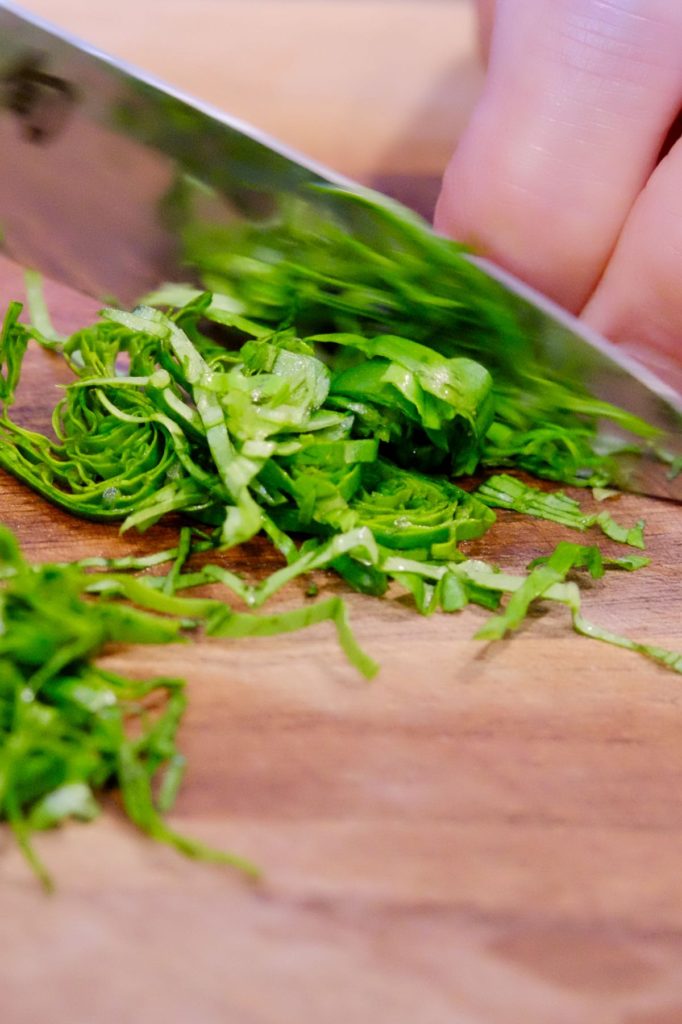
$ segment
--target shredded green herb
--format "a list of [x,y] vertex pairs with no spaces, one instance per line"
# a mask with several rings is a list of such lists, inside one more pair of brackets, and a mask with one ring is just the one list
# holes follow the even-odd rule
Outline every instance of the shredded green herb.
[[[530,341],[503,293],[452,246],[386,206],[372,211],[384,220],[381,252],[361,225],[366,196],[337,195],[345,217],[357,217],[357,230],[337,229],[293,205],[283,224],[227,229],[195,225],[185,235],[186,254],[207,288],[168,283],[132,311],[106,308],[95,322],[65,339],[54,331],[36,277],[28,280],[33,326],[20,323],[21,304],[9,304],[0,335],[0,465],[53,503],[81,517],[144,530],[172,512],[184,518],[176,549],[137,557],[87,559],[73,565],[29,567],[7,531],[0,532],[0,809],[36,869],[47,878],[30,842],[31,831],[71,817],[92,817],[102,787],[120,785],[127,814],[146,832],[195,856],[249,866],[178,836],[163,822],[183,775],[174,735],[185,704],[184,684],[177,680],[127,681],[97,667],[96,657],[108,642],[177,642],[197,629],[224,638],[264,636],[330,621],[350,662],[369,678],[378,667],[358,645],[349,627],[345,601],[338,595],[318,600],[313,572],[334,570],[357,592],[380,597],[398,588],[409,593],[423,616],[478,605],[492,613],[477,636],[493,641],[518,628],[536,601],[548,600],[568,606],[576,632],[638,652],[682,673],[682,656],[612,634],[583,620],[577,583],[568,575],[586,568],[596,579],[607,569],[639,570],[649,563],[643,555],[603,556],[596,545],[563,544],[532,562],[526,575],[511,575],[468,557],[462,545],[492,528],[496,507],[550,520],[583,532],[597,529],[616,542],[643,549],[643,523],[621,526],[607,511],[587,512],[564,491],[547,492],[500,471],[473,490],[464,486],[471,474],[509,468],[610,496],[619,450],[656,442],[655,430],[627,412],[597,400],[537,365]],[[59,354],[74,376],[53,409],[53,435],[29,430],[11,416],[26,350],[31,340]],[[209,554],[234,547],[264,533],[281,557],[281,567],[264,579],[247,581]],[[260,610],[282,587],[304,576],[302,607],[268,614]],[[238,611],[219,600],[184,596],[187,590],[206,583],[224,585],[245,607]],[[631,441],[602,445],[598,429],[605,419],[631,435]],[[163,697],[163,711],[145,711],[149,696]],[[166,574],[139,576],[140,571],[165,564]],[[127,724],[138,721],[134,741]]]
[[[7,819],[25,855],[47,888],[51,879],[31,844],[31,832],[53,826],[68,818],[91,820],[99,811],[96,794],[110,785],[120,786],[125,812],[141,830],[194,858],[232,865],[255,877],[257,870],[243,858],[211,849],[172,830],[163,819],[180,784],[184,760],[176,747],[176,733],[186,706],[185,681],[177,679],[132,680],[103,669],[95,659],[111,644],[161,644],[181,642],[200,626],[208,636],[236,638],[289,632],[328,621],[334,623],[343,649],[357,670],[371,678],[377,665],[359,647],[350,629],[344,603],[338,596],[269,616],[235,611],[220,600],[179,596],[175,590],[217,579],[217,573],[182,574],[181,569],[191,549],[190,530],[183,530],[178,548],[150,558],[119,560],[103,565],[103,559],[89,559],[86,564],[32,566],[26,562],[11,531],[0,525],[0,819]],[[167,575],[139,577],[130,573],[161,561],[172,562]]]
[[[185,684],[181,680],[164,678],[140,681],[123,677],[96,665],[95,658],[110,643],[161,644],[182,640],[180,619],[155,616],[138,607],[105,599],[91,600],[86,595],[94,579],[76,566],[30,566],[21,555],[15,539],[7,529],[0,526],[0,818],[6,818],[28,860],[46,887],[52,886],[50,876],[33,848],[30,834],[68,819],[91,820],[100,811],[94,794],[115,782],[120,788],[126,813],[141,830],[195,858],[231,864],[253,875],[256,869],[245,860],[210,849],[173,831],[164,820],[153,794],[153,783],[161,777],[165,809],[171,807],[169,772],[176,790],[181,765],[176,748],[176,732],[186,704]],[[128,727],[133,718],[138,726],[133,735]]]
[[631,527],[625,527],[618,523],[605,511],[587,514],[583,512],[579,503],[561,491],[547,493],[506,474],[490,476],[477,490],[476,495],[490,507],[510,509],[528,515],[552,521],[583,532],[596,524],[608,538],[643,550],[645,545],[643,534],[644,524],[641,520]]

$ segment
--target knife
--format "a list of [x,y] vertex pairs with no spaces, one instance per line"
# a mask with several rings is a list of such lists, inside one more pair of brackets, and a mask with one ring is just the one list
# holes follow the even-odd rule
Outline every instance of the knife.
[[[310,186],[331,185],[340,190],[373,196],[368,190],[288,149],[251,126],[193,99],[63,33],[10,3],[0,2],[0,227],[4,249],[14,260],[97,298],[131,303],[162,281],[187,278],[176,223],[162,212],[183,176],[220,199],[211,214],[228,222],[272,218],[285,200],[291,196],[338,221],[334,190]],[[671,365],[662,376],[623,352],[533,289],[485,259],[470,257],[482,273],[498,282],[509,309],[523,325],[538,360],[601,398],[638,415],[661,431],[655,445],[638,457],[623,457],[620,484],[623,488],[682,503],[682,473],[670,473],[655,454],[663,450],[673,465],[682,464],[682,370]],[[374,243],[381,246],[383,223],[379,216],[371,226]],[[362,216],[372,219],[373,204],[366,205]]]

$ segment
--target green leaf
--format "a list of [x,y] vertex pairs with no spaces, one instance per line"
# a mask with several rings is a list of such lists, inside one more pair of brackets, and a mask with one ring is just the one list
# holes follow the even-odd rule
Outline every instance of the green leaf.
[[562,491],[547,493],[506,474],[490,476],[476,491],[477,498],[492,507],[511,509],[520,513],[556,522],[579,531],[585,531],[596,524],[605,535],[617,542],[644,549],[643,524],[642,520],[632,527],[622,527],[605,511],[590,513],[583,512],[579,503]]

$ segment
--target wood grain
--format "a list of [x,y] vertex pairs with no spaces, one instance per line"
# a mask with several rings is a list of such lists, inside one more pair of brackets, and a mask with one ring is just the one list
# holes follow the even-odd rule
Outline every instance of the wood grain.
[[[39,847],[58,879],[58,894],[49,900],[40,893],[6,834],[0,833],[0,1019],[8,1024],[117,1024],[125,1020],[170,1024],[517,1024],[677,1024],[682,1018],[682,800],[682,691],[678,677],[631,654],[573,636],[560,609],[538,611],[513,640],[488,647],[471,640],[483,613],[419,620],[404,602],[349,598],[358,637],[383,665],[376,682],[362,684],[344,664],[328,629],[266,641],[113,652],[107,661],[127,673],[182,673],[190,679],[191,702],[181,741],[191,765],[172,822],[206,841],[237,850],[262,864],[266,880],[257,888],[222,870],[197,866],[141,838],[123,821],[114,799],[98,824],[65,828],[39,839]],[[645,516],[652,568],[588,586],[584,607],[592,619],[644,639],[682,648],[681,509],[626,495],[613,508],[624,521]],[[17,530],[31,557],[42,559],[147,549],[168,543],[170,528],[122,540],[113,529],[76,522],[1,475],[0,518]],[[469,550],[515,569],[568,535],[558,527],[503,514],[494,530]],[[27,422],[44,423],[58,375],[52,358],[35,352],[19,412]],[[64,330],[93,315],[93,304],[51,285],[49,300]],[[327,1],[311,16],[336,28],[365,6]],[[232,556],[243,567],[262,572],[271,558],[264,544],[255,544]],[[0,263],[0,305],[20,293],[21,273],[6,262]],[[58,8],[85,27],[103,17],[103,8],[64,1]],[[319,575],[322,593],[343,589],[332,576]],[[247,15],[247,4],[200,5]],[[178,2],[167,4],[171,19],[191,9]],[[279,603],[296,604],[301,592],[292,586]],[[119,0],[116,35],[128,1]],[[384,3],[392,14],[411,5]],[[323,51],[318,51],[318,76],[324,76]],[[199,81],[204,63],[194,56]]]

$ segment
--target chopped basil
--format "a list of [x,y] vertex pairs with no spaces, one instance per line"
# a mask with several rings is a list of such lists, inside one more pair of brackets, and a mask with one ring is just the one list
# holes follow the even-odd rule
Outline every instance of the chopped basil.
[[[141,556],[34,567],[26,564],[11,533],[0,526],[0,810],[41,879],[49,880],[30,843],[31,832],[69,818],[93,818],[98,792],[109,783],[120,786],[127,815],[144,831],[192,856],[231,863],[252,874],[252,865],[175,834],[163,820],[181,781],[184,761],[175,741],[186,698],[182,680],[133,681],[101,669],[95,660],[108,643],[178,642],[198,630],[224,638],[265,636],[331,621],[348,660],[368,678],[377,668],[351,633],[342,596],[316,598],[317,583],[309,576],[301,608],[266,614],[259,610],[282,586],[308,574],[332,569],[358,592],[382,597],[392,585],[406,590],[423,616],[478,605],[492,612],[477,636],[492,641],[517,628],[538,599],[568,605],[576,632],[645,654],[680,673],[682,656],[612,634],[584,621],[573,570],[640,569],[649,562],[644,556],[604,557],[595,545],[562,544],[517,576],[467,557],[462,543],[482,536],[495,522],[494,508],[510,509],[643,548],[642,524],[622,527],[607,512],[589,513],[561,490],[550,494],[503,472],[490,477],[473,492],[460,484],[485,467],[520,470],[608,495],[616,463],[597,443],[598,422],[607,418],[649,444],[657,433],[640,419],[587,395],[536,362],[530,342],[499,288],[462,257],[459,248],[427,234],[389,207],[376,209],[392,242],[378,251],[362,236],[293,208],[287,223],[238,230],[195,226],[185,237],[186,253],[207,289],[169,283],[132,311],[107,308],[95,322],[65,339],[55,333],[35,274],[28,281],[34,326],[20,324],[21,305],[9,304],[0,335],[0,466],[71,514],[143,531],[171,512],[184,517],[176,549]],[[31,431],[14,420],[12,408],[27,346],[32,340],[60,354],[74,375],[53,410],[53,436]],[[247,581],[220,563],[220,552],[264,534],[281,556],[282,566],[262,580]],[[185,593],[206,583],[224,585],[244,608]],[[360,219],[368,199],[339,194],[338,203]],[[166,563],[166,574],[140,575]],[[156,712],[143,710],[151,694]]]

